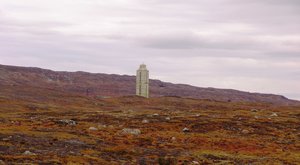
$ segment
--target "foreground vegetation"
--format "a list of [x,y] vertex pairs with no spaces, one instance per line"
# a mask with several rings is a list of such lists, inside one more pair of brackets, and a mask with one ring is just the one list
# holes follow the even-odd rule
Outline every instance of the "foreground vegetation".
[[281,107],[260,103],[243,103],[221,102],[206,100],[187,99],[174,97],[165,97],[145,99],[133,96],[101,99],[101,98],[49,93],[43,97],[37,96],[30,96],[0,95],[0,164],[22,163],[47,164],[300,164],[300,107]]

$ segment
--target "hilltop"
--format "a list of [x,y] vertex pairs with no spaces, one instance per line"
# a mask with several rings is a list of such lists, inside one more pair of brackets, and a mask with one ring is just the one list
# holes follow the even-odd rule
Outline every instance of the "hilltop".
[[[50,90],[53,92],[61,92],[80,95],[87,95],[97,97],[111,97],[135,95],[135,76],[122,75],[84,72],[61,72],[38,68],[28,67],[23,67],[0,65],[0,87],[7,90],[11,88],[20,95],[30,95],[30,91],[25,92],[21,90],[33,88],[41,90]],[[245,92],[231,89],[204,88],[183,84],[175,84],[158,80],[150,80],[150,91],[151,97],[174,96],[188,98],[203,99],[227,102],[262,102],[280,105],[295,105],[300,103],[299,101],[291,100],[283,96],[271,94],[265,94]]]

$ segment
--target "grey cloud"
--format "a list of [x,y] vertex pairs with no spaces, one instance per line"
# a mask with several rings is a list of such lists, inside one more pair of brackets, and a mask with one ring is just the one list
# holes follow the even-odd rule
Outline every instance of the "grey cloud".
[[137,40],[136,42],[141,44],[147,47],[153,48],[166,49],[191,49],[199,47],[202,43],[201,39],[194,35],[185,35],[175,34],[170,34],[172,35],[151,36],[138,39]]
[[[26,5],[9,6],[16,10],[5,10],[5,6],[0,9],[0,63],[16,65],[35,66],[59,70],[82,70],[87,71],[126,74],[133,74],[138,64],[144,62],[151,68],[151,76],[178,83],[190,83],[194,85],[232,88],[262,92],[282,93],[296,99],[300,93],[295,93],[299,88],[300,74],[298,65],[300,55],[298,35],[300,37],[299,0],[206,0],[202,1],[196,0],[150,0],[148,1],[131,1],[130,5],[110,4],[92,3],[97,1],[90,1],[81,6],[80,0],[72,2],[73,7],[79,6],[80,10],[76,10],[64,19],[57,17],[44,17],[43,7]],[[33,10],[41,14],[28,20],[17,14],[14,19],[14,12],[26,12]],[[51,7],[46,11],[56,13],[56,7]],[[89,33],[91,27],[96,31]],[[61,12],[62,16],[69,13]]]
[[288,51],[284,52],[280,51],[274,51],[276,52],[269,51],[271,52],[266,52],[263,54],[269,58],[300,58],[300,51],[296,52],[297,51]]
[[[293,1],[287,1],[277,0],[273,1],[263,0],[248,0],[244,1],[236,0],[224,0],[222,1],[204,1],[204,4],[202,1],[194,2],[184,1],[187,6],[186,9],[192,9],[192,11],[203,11],[198,14],[194,14],[192,18],[198,21],[205,20],[220,23],[233,23],[237,22],[251,25],[257,28],[265,33],[273,32],[280,33],[285,33],[296,32],[299,34],[300,22],[299,13],[300,15],[299,2]],[[181,14],[189,13],[189,10],[183,10]],[[219,28],[217,24],[215,28]],[[187,16],[186,19],[190,19]]]
[[279,0],[246,0],[242,1],[236,0],[228,0],[229,2],[234,3],[249,3],[260,4],[275,5],[281,5],[296,6],[300,6],[300,4],[299,0],[283,0],[285,1]]
[[140,38],[137,39],[136,42],[143,45],[147,47],[161,49],[203,49],[201,48],[210,49],[214,49],[245,50],[260,50],[266,47],[269,44],[259,41],[255,41],[253,38],[245,36],[233,37],[229,36],[223,37],[225,36],[213,37],[205,37],[199,36],[195,34],[183,34],[176,33],[178,34],[171,34],[167,35],[165,34],[157,36],[153,36]]

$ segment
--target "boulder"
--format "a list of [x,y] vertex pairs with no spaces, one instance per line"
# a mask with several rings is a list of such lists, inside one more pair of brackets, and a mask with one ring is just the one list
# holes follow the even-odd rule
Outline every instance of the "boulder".
[[22,154],[25,155],[36,155],[36,154],[31,152],[27,150]]
[[89,130],[92,131],[97,131],[99,129],[94,127],[89,127]]
[[108,125],[109,126],[107,127],[111,129],[115,127],[112,125]]
[[143,122],[141,123],[149,123],[149,120],[145,119],[141,121]]
[[274,117],[278,117],[278,114],[274,112],[275,113],[273,113],[269,116]]
[[197,161],[192,161],[192,164],[197,165],[201,164]]
[[176,137],[172,137],[171,140],[174,141],[176,140]]
[[56,122],[56,123],[60,125],[67,125],[74,126],[78,123],[76,121],[69,119],[63,119]]
[[242,130],[243,135],[244,134],[246,134],[250,133],[250,131],[246,129]]
[[74,139],[70,139],[72,140],[66,140],[65,142],[69,143],[73,145],[86,145],[86,143],[85,142]]
[[190,132],[190,130],[186,127],[182,129],[182,132]]
[[141,134],[141,133],[140,129],[139,129],[125,128],[123,130],[122,128],[122,133],[127,134],[137,135]]
[[99,124],[98,127],[99,129],[106,128],[107,128],[107,125],[101,124]]

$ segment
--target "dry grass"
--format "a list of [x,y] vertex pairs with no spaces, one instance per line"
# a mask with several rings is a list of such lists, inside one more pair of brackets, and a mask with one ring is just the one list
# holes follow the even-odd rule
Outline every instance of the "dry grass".
[[[215,102],[211,101],[168,97],[144,99],[137,97],[126,97],[106,99],[99,99],[73,95],[57,94],[37,100],[38,96],[24,99],[15,99],[11,96],[2,94],[0,98],[0,160],[9,163],[31,163],[38,164],[42,162],[47,162],[51,164],[120,164],[124,163],[133,164],[191,164],[197,162],[204,164],[300,164],[300,118],[300,107],[276,107],[268,104]],[[141,135],[130,135],[122,133],[122,128],[136,128],[141,130]],[[62,119],[71,119],[77,122],[75,126],[67,125],[62,125],[57,122]],[[27,150],[36,155],[23,155]],[[189,128],[190,132],[181,132],[184,127]],[[95,131],[89,129],[89,127],[99,128]],[[274,112],[279,116],[272,116]],[[143,123],[146,118],[147,122]]]

